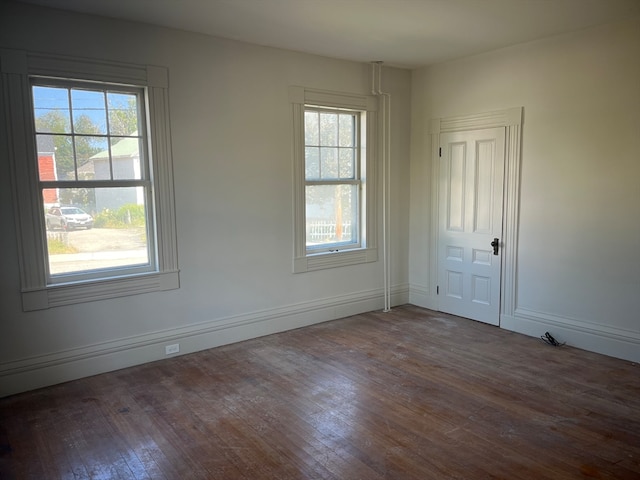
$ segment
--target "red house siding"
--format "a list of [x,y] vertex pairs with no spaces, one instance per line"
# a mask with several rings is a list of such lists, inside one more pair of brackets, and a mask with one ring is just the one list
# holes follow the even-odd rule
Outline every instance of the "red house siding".
[[[38,163],[40,180],[44,181],[49,180],[56,180],[55,164],[53,155],[45,154],[39,154],[38,159]],[[43,200],[45,204],[57,203],[57,189],[45,189],[43,192]]]

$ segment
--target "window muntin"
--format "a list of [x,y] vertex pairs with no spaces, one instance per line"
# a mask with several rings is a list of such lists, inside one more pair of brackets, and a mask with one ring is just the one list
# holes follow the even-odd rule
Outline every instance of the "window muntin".
[[[90,82],[80,82],[33,77],[31,81],[34,125],[36,138],[38,179],[42,203],[42,221],[45,226],[47,284],[55,284],[114,277],[156,271],[155,258],[152,182],[147,150],[145,100],[145,89]],[[59,214],[69,207],[80,208],[81,214]],[[62,207],[55,211],[51,207]]]
[[362,208],[361,146],[364,142],[361,126],[365,113],[360,111],[306,106],[304,113],[304,163],[305,185],[305,241],[307,253],[335,252],[344,249],[361,248]]

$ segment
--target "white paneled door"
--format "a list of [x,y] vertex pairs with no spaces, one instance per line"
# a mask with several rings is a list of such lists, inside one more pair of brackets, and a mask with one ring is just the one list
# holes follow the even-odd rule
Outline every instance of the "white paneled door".
[[441,311],[495,325],[499,325],[502,237],[502,226],[505,150],[505,128],[493,128],[463,132],[447,133],[440,134],[438,266],[438,307]]

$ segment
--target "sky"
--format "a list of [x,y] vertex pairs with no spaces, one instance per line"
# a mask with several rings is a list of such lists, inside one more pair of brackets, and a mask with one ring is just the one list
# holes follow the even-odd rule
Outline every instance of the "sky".
[[[57,131],[53,133],[72,133],[71,126],[72,116],[75,124],[80,116],[87,115],[98,128],[100,134],[107,134],[107,103],[109,107],[109,112],[121,109],[128,110],[130,99],[136,99],[136,95],[129,93],[109,92],[105,93],[101,90],[69,89],[64,87],[36,86],[32,88],[33,93],[34,115],[38,118],[52,111],[59,111],[66,120],[62,131]],[[90,133],[81,131],[76,133]]]

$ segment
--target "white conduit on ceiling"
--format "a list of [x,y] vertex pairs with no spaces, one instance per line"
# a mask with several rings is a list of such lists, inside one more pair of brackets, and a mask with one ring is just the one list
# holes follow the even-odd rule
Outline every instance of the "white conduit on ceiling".
[[382,71],[382,61],[372,62],[372,94],[382,98],[381,108],[382,126],[381,152],[382,160],[382,220],[383,240],[382,244],[383,262],[384,288],[384,312],[389,312],[391,309],[391,291],[390,254],[389,250],[390,246],[390,179],[391,128],[390,122],[391,116],[391,94],[382,91],[381,81]]

